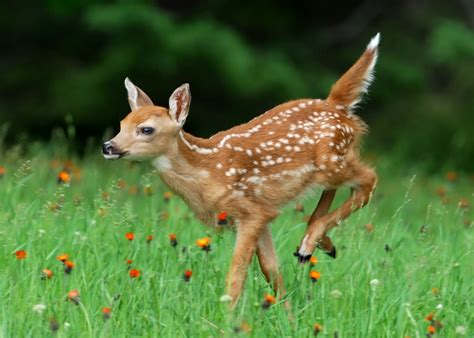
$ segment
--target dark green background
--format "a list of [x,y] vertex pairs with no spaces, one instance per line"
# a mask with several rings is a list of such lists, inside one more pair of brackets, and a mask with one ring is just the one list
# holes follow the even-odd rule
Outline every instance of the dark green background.
[[75,125],[79,147],[87,138],[94,137],[98,143],[106,137],[105,130],[111,126],[110,134],[117,129],[119,120],[129,111],[122,79],[128,76],[151,96],[157,105],[166,105],[171,92],[182,83],[189,82],[194,97],[185,130],[203,137],[243,122],[286,100],[303,97],[326,97],[331,85],[359,56],[372,36],[381,31],[382,37],[379,62],[376,69],[376,79],[358,112],[372,127],[367,147],[376,153],[398,153],[407,161],[417,161],[432,169],[448,165],[467,171],[474,171],[474,31],[474,2],[469,0],[443,1],[285,1],[124,1],[50,0],[46,1],[2,1],[0,8],[1,49],[0,60],[0,125],[8,125],[7,141],[18,142],[26,134],[29,139],[48,139],[54,127]]

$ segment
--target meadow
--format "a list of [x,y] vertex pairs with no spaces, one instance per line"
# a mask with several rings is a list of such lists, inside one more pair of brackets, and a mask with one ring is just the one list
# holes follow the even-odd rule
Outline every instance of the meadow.
[[[245,291],[236,310],[230,313],[223,297],[226,275],[233,249],[234,235],[231,231],[215,231],[200,224],[180,198],[170,193],[149,165],[106,161],[100,155],[98,146],[89,148],[81,158],[73,154],[68,147],[32,143],[25,147],[17,146],[0,150],[0,295],[0,337],[124,337],[133,336],[156,337],[210,337],[233,336],[266,337],[412,337],[438,336],[443,337],[474,336],[474,252],[473,211],[474,177],[446,169],[426,176],[418,166],[400,166],[400,161],[389,157],[369,156],[379,175],[378,189],[370,204],[339,225],[330,235],[339,251],[335,260],[320,251],[314,252],[318,263],[299,265],[293,254],[306,226],[305,221],[316,205],[318,195],[288,206],[271,226],[291,306],[289,314],[278,300],[266,309],[262,307],[266,295],[273,295],[254,261],[250,269]],[[211,250],[203,250],[196,241],[208,237]],[[339,191],[335,206],[347,196],[348,191]],[[310,271],[318,271],[320,275],[316,282],[310,278]]]

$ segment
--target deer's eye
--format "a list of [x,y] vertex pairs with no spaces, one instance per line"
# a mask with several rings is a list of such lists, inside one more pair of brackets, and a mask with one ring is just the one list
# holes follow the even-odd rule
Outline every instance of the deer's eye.
[[155,129],[151,127],[142,127],[140,130],[141,133],[145,135],[150,135],[154,133]]

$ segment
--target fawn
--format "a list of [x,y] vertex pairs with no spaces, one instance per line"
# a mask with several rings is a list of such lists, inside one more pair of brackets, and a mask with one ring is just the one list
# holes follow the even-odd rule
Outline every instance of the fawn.
[[[126,77],[125,81],[131,112],[121,122],[120,132],[112,139],[103,144],[103,156],[108,159],[150,160],[157,169],[163,181],[186,202],[202,222],[216,227],[218,214],[225,211],[234,221],[236,240],[231,266],[227,278],[227,294],[232,298],[231,306],[235,305],[241,293],[252,257],[256,253],[262,272],[280,298],[284,296],[285,290],[268,224],[278,216],[280,208],[292,200],[318,188],[323,190],[320,201],[311,216],[304,236],[295,254],[301,262],[307,261],[317,246],[335,258],[336,252],[327,232],[355,211],[369,202],[377,180],[375,172],[359,160],[359,139],[367,130],[367,125],[352,112],[372,81],[378,53],[379,33],[370,42],[361,57],[332,87],[328,99],[298,99],[279,105],[246,123],[218,133],[208,139],[198,138],[182,130],[189,110],[191,99],[189,85],[185,84],[176,89],[169,98],[169,108],[155,106],[150,98]],[[329,210],[337,189],[344,186],[351,188],[351,195],[342,206],[331,212]]]

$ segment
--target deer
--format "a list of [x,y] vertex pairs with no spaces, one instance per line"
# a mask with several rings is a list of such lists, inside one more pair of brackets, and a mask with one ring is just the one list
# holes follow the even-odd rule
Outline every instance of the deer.
[[[199,138],[182,130],[190,108],[191,96],[189,84],[183,84],[170,95],[168,108],[155,105],[146,93],[126,78],[125,83],[131,112],[121,121],[119,134],[101,146],[104,159],[114,160],[121,159],[151,162],[166,185],[186,202],[201,222],[218,228],[217,217],[222,211],[227,214],[236,232],[235,245],[226,281],[226,290],[231,309],[235,307],[243,290],[249,265],[256,254],[263,275],[280,299],[284,299],[286,292],[269,226],[285,205],[314,191],[322,190],[321,197],[307,224],[306,230],[294,254],[301,263],[307,262],[317,247],[335,259],[336,249],[328,235],[329,231],[357,210],[365,206],[371,200],[377,181],[375,170],[360,160],[360,140],[369,128],[354,112],[373,79],[380,38],[379,33],[370,40],[362,56],[333,84],[327,99],[296,99],[276,106],[248,122],[220,132],[208,138]],[[329,212],[337,190],[347,186],[352,193],[341,206]]]

